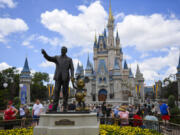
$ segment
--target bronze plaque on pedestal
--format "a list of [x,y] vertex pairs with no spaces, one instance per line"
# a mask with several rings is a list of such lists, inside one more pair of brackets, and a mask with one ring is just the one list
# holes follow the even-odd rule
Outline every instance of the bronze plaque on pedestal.
[[61,119],[63,120],[55,121],[55,125],[62,126],[74,126],[75,124],[75,122],[67,119]]

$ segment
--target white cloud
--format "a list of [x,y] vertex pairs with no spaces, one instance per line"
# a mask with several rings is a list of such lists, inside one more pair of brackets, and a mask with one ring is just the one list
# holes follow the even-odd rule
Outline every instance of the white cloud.
[[132,65],[133,72],[135,73],[137,65],[138,63],[140,67],[140,69],[142,72],[146,82],[151,81],[157,80],[159,79],[163,79],[171,74],[175,74],[177,71],[176,66],[177,68],[178,62],[179,52],[178,48],[176,48],[172,47],[168,52],[168,54],[167,55],[163,57],[163,56],[149,58],[144,60],[145,61],[139,62],[135,61]]
[[129,15],[125,16],[122,22],[118,22],[117,24],[118,30],[120,34],[122,44],[125,46],[136,46],[137,49],[142,51],[145,50],[145,51],[150,50],[159,49],[171,46],[180,46],[180,20],[174,17],[174,18],[161,15],[162,14],[153,14],[148,16],[136,15]]
[[[38,66],[43,67],[55,67],[55,64],[53,62],[45,61],[43,62]],[[83,64],[77,59],[73,59],[74,68],[76,68],[79,61],[80,66],[81,65]]]
[[7,62],[4,62],[0,63],[0,71],[4,70],[11,67],[11,66],[6,63]]
[[12,33],[19,32],[27,31],[28,29],[28,27],[26,23],[21,19],[17,18],[18,19],[4,18],[0,18],[0,42],[6,42],[6,38],[5,40],[6,36],[7,36]]
[[53,77],[54,79],[54,74],[49,74],[50,82],[52,84],[54,84],[54,80]]
[[41,14],[41,23],[47,28],[52,31],[57,32],[61,35],[63,36],[63,45],[65,45],[69,47],[74,47],[81,46],[85,48],[88,46],[92,46],[94,37],[95,31],[100,32],[102,32],[106,23],[107,14],[106,12],[100,3],[100,1],[96,1],[89,6],[88,7],[83,5],[79,6],[78,9],[81,12],[76,16],[75,16],[69,13],[65,10],[60,10],[56,9],[52,11],[45,11],[47,12]]
[[125,14],[121,12],[122,13],[117,13],[119,14],[115,15],[115,20],[119,19],[120,18],[121,19],[125,17]]
[[143,53],[140,57],[140,58],[144,58],[149,56],[149,54],[147,53]]
[[78,52],[80,53],[76,53],[72,56],[74,57],[78,57],[86,55],[88,55],[88,53],[93,53],[93,48],[91,47],[92,48],[88,47],[87,48],[83,48]]
[[40,51],[36,49],[35,50],[34,48],[34,52],[37,53]]
[[[59,38],[55,37],[51,38],[41,35],[35,34],[33,34],[31,35],[25,39],[22,43],[23,46],[25,46],[29,48],[34,48],[34,45],[32,45],[33,43],[31,42],[38,41],[39,41],[44,44],[49,44],[53,46],[54,46],[60,45],[60,41]],[[37,50],[34,50],[34,52],[37,52]]]
[[55,64],[53,62],[45,61],[43,62],[38,66],[42,67],[46,67],[44,68],[49,67],[55,67]]
[[123,55],[124,59],[129,60],[133,58],[129,55],[125,54]]
[[12,0],[0,0],[0,8],[4,8],[7,7],[12,8],[16,7],[17,3]]
[[45,44],[49,44],[55,46],[60,45],[60,41],[59,38],[55,37],[53,38],[49,38],[45,36],[41,35],[36,38],[41,41]]

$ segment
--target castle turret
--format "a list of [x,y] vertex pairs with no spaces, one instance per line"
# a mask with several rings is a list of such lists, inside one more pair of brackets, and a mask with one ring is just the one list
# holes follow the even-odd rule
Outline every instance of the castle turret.
[[124,79],[127,80],[129,76],[129,71],[128,66],[126,61],[125,59],[124,64],[123,71]]
[[108,30],[108,43],[109,47],[113,47],[114,45],[114,33],[113,35],[114,31],[114,19],[111,8],[111,0],[109,3],[109,12],[108,25],[107,24]]
[[84,76],[84,72],[83,65],[80,65],[79,62],[78,63],[75,75],[78,76],[82,76],[80,77]]
[[128,66],[126,60],[124,62],[124,69],[127,70],[128,68]]
[[104,27],[104,36],[106,39],[106,29]]
[[129,78],[134,78],[134,76],[130,67],[129,72]]
[[87,63],[85,71],[85,75],[87,76],[91,76],[93,72],[93,68],[91,63],[89,59],[89,54],[88,56]]
[[136,76],[135,77],[136,83],[136,87],[140,90],[137,90],[141,93],[138,94],[143,101],[144,101],[144,80],[143,75],[140,71],[139,65],[137,65]]
[[20,90],[20,94],[21,104],[30,104],[30,87],[31,81],[31,77],[30,73],[31,75],[30,69],[29,67],[27,58],[26,57],[23,69],[21,72],[20,77],[20,85],[21,83]]
[[[179,60],[177,68],[176,78],[178,83],[178,101],[180,100],[180,54],[179,56]],[[180,102],[178,102],[178,103],[179,103]]]
[[118,33],[118,32],[117,30],[116,37],[116,48],[119,49],[120,49],[120,39]]

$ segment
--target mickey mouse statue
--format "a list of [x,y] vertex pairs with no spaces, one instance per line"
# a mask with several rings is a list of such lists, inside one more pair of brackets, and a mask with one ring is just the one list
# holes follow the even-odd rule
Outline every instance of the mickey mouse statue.
[[89,82],[89,78],[87,77],[83,77],[77,76],[76,81],[74,81],[73,86],[76,90],[76,92],[75,96],[76,100],[78,103],[76,109],[76,111],[88,111],[90,110],[86,107],[85,102],[85,98],[87,94],[87,89],[85,89],[85,83],[88,83]]

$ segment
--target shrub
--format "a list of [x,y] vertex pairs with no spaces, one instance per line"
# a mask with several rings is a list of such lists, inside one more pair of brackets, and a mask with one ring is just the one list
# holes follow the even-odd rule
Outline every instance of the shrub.
[[0,130],[0,135],[33,135],[33,128],[31,127],[29,128],[17,128],[9,130]]
[[172,95],[171,94],[168,98],[168,105],[170,108],[174,108],[175,106],[175,97]]
[[143,129],[139,127],[137,127],[123,126],[123,127],[111,125],[100,125],[100,135],[161,135],[161,134],[153,130],[147,129]]

